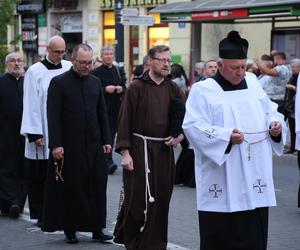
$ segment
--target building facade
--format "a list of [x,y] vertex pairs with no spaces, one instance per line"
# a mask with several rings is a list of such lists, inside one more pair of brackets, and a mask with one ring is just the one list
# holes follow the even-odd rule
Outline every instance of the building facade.
[[[252,1],[243,0],[240,6],[222,6],[222,1],[212,1],[204,0],[200,1],[156,0],[124,0],[123,8],[131,10],[140,17],[154,16],[154,25],[141,22],[135,25],[124,25],[124,66],[128,75],[133,71],[134,67],[142,62],[143,57],[152,46],[159,44],[169,45],[171,49],[173,62],[182,64],[189,74],[193,71],[193,64],[200,60],[218,59],[218,42],[232,29],[238,30],[250,42],[249,53],[249,58],[254,58],[267,53],[274,49],[285,52],[288,60],[300,56],[300,21],[298,17],[300,13],[300,1],[291,1],[283,0],[279,3],[270,0],[270,4],[259,8],[255,6],[247,7],[247,3]],[[29,65],[45,55],[47,42],[50,37],[57,34],[62,36],[66,41],[69,53],[76,43],[87,42],[94,50],[94,57],[99,57],[101,47],[105,45],[115,46],[116,40],[115,4],[114,0],[34,0],[21,2],[17,7],[19,21],[14,29],[9,29],[8,42],[20,33],[23,41],[20,45],[25,53]],[[263,0],[264,4],[269,0]],[[203,10],[203,6],[209,6]]]

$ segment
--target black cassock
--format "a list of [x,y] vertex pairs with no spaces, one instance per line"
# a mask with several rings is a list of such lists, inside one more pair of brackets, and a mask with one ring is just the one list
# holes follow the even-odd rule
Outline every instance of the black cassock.
[[[92,73],[93,74],[100,78],[103,89],[105,89],[106,86],[111,85],[118,85],[122,87],[124,91],[125,90],[126,78],[123,68],[113,65],[109,67],[103,64],[99,67],[95,69]],[[113,139],[117,129],[117,121],[120,107],[121,103],[121,97],[123,94],[123,92],[119,94],[115,92],[111,94],[104,91],[104,96],[105,98],[109,121],[110,126]]]
[[8,73],[6,73],[0,77],[0,208],[2,212],[8,212],[9,207],[14,204],[19,205],[22,211],[26,197],[26,190],[24,156],[24,137],[20,135],[20,130],[23,106],[23,77],[17,79]]
[[107,168],[102,146],[105,144],[111,144],[110,132],[108,122],[105,103],[101,86],[98,78],[92,75],[81,77],[72,69],[52,79],[48,91],[47,109],[49,138],[49,147],[51,148],[63,146],[64,150],[64,160],[62,174],[64,181],[56,181],[55,175],[54,161],[51,152],[50,154],[46,182],[42,231],[64,230],[87,231],[97,231],[106,226],[106,202]]

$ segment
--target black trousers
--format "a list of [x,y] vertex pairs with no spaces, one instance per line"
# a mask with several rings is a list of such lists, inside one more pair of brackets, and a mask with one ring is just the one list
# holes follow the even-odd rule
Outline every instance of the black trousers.
[[[298,196],[298,207],[300,207],[300,181],[299,181]],[[298,151],[298,163],[299,175],[300,173],[300,151]]]
[[229,213],[210,212],[198,211],[199,218],[200,240],[200,250],[267,250],[268,226],[268,208],[257,208],[253,210],[251,210]]
[[288,118],[289,127],[290,133],[290,142],[291,140],[290,150],[294,151],[295,149],[296,131],[295,133],[295,118],[289,117]]
[[277,111],[284,115],[284,100],[275,100],[271,99],[271,101],[275,102],[277,105],[278,103],[278,107]]
[[33,160],[27,159],[28,161],[27,177],[28,193],[28,198],[30,214],[30,218],[33,219],[40,219],[41,221],[42,216],[44,199],[45,183],[47,170],[48,160]]

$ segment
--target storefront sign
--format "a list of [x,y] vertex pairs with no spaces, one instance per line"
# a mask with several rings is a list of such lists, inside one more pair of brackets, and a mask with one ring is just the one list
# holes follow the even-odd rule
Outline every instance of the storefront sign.
[[38,22],[38,27],[46,27],[47,25],[47,23],[46,14],[38,14],[37,17],[37,22],[38,20],[37,24]]
[[162,13],[161,15],[160,13],[160,17],[162,22],[178,22],[178,21],[182,23],[183,22],[191,21],[191,14],[187,13],[182,13],[170,14],[166,14]]
[[17,4],[17,12],[20,14],[28,14],[39,13],[43,13],[44,11],[44,1],[42,0],[35,0],[31,1],[22,1],[21,3]]
[[[124,7],[131,7],[148,6],[156,6],[164,4],[166,4],[166,0],[124,0]],[[114,6],[115,0],[99,0],[100,9],[101,8],[110,8],[108,9],[114,8]]]
[[36,17],[35,15],[31,15],[29,16],[22,16],[22,27],[21,25],[22,33],[22,44],[23,50],[36,50],[37,48],[37,34],[36,21]]
[[139,14],[139,10],[136,8],[124,8],[121,10],[121,14],[124,16],[138,16]]
[[71,14],[64,14],[60,16],[60,20],[61,30],[62,33],[73,33],[82,32],[82,15],[79,13],[75,13]]
[[124,25],[139,25],[152,26],[154,24],[155,20],[153,16],[123,16],[122,19],[121,23]]
[[218,10],[214,11],[202,12],[192,13],[192,20],[205,20],[232,19],[237,18],[248,17],[248,9],[233,9],[231,10]]
[[41,55],[41,56],[46,54],[47,52],[47,27],[39,27],[38,30],[38,54]]

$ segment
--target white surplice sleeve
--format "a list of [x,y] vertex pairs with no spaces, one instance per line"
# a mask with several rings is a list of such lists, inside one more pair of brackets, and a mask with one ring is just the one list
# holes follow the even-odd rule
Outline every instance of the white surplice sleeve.
[[36,134],[43,135],[42,116],[41,108],[41,104],[39,98],[39,91],[42,91],[38,81],[37,77],[32,68],[29,68],[25,75],[24,80],[24,87],[23,108],[23,112],[21,128],[21,134],[25,136],[27,134]]
[[297,84],[296,92],[295,109],[295,113],[296,137],[296,149],[299,150],[300,150],[300,74],[298,75]]
[[282,127],[281,140],[282,141],[278,142],[273,141],[270,137],[270,141],[273,149],[276,154],[280,156],[281,155],[283,154],[284,147],[286,139],[287,133],[287,128],[286,124],[284,120],[284,116],[280,113],[277,111],[278,105],[270,100],[268,96],[263,92],[265,96],[266,100],[266,122],[267,122],[266,126],[269,128],[271,123],[274,121],[277,121],[281,123]]
[[186,103],[186,112],[184,120],[183,125],[184,132],[191,146],[194,150],[199,152],[212,161],[218,165],[222,165],[227,159],[229,154],[224,154],[229,144],[232,131],[233,128],[224,128],[213,124],[213,115],[211,111],[211,106],[207,100],[205,89],[202,85],[203,83],[198,84],[194,84],[189,95],[188,99]]

